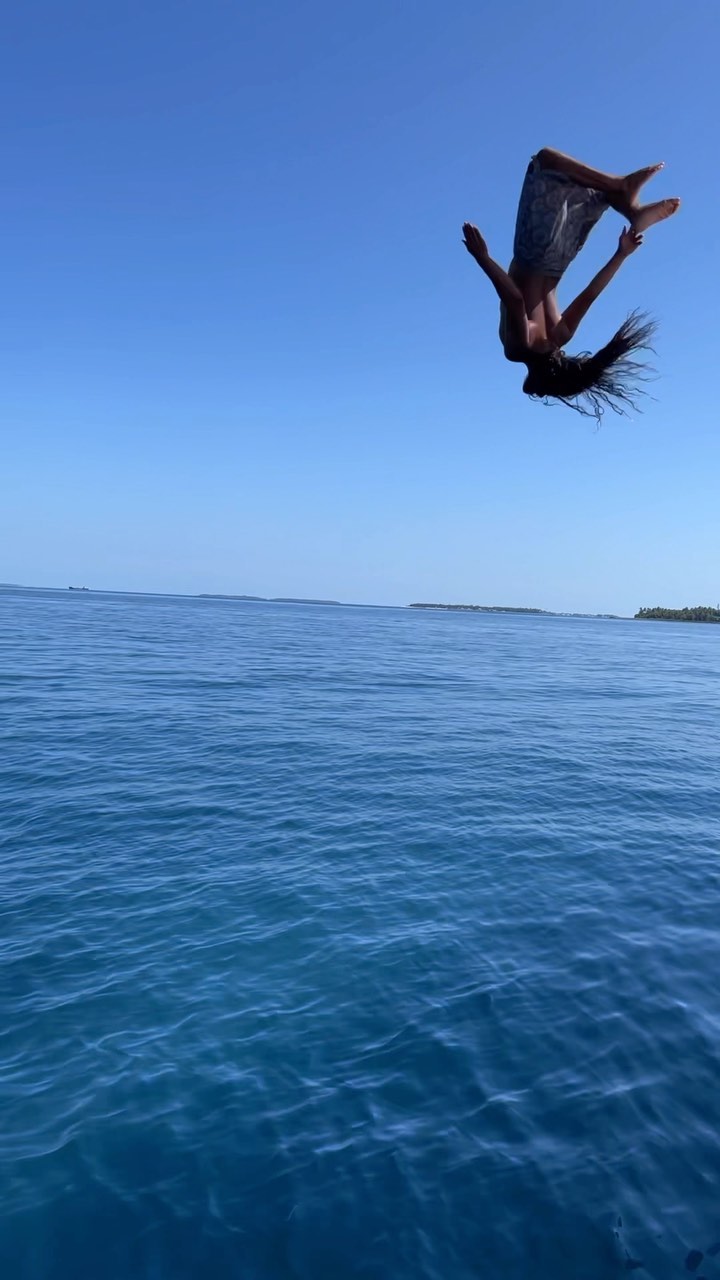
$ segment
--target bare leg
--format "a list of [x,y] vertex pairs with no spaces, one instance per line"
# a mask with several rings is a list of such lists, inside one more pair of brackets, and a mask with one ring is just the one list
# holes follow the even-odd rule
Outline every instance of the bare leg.
[[620,196],[624,190],[622,177],[608,174],[584,164],[552,148],[543,147],[537,154],[536,158],[541,168],[551,168],[566,175],[580,185],[592,188],[607,194]]
[[[646,167],[624,176],[611,175],[586,165],[552,148],[542,148],[536,157],[541,168],[550,168],[567,175],[573,181],[606,194],[611,207],[629,219],[636,230],[642,231],[655,222],[670,216],[679,206],[679,201],[659,201],[656,205],[640,206],[638,202],[639,191],[647,181],[664,168],[662,163]],[[660,208],[674,203],[674,208]]]

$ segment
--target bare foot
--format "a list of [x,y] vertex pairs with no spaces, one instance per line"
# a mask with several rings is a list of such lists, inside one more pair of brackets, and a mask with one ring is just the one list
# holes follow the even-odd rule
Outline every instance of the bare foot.
[[632,215],[632,226],[634,231],[641,233],[651,226],[672,216],[678,211],[681,203],[680,198],[669,198],[640,207]]
[[638,194],[643,185],[664,168],[664,162],[643,168],[628,175],[622,179],[622,187],[629,206],[634,208],[637,204]]

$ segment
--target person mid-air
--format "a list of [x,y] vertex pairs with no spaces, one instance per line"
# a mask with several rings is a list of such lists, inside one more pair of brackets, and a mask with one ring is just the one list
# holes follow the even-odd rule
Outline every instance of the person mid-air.
[[[643,378],[644,365],[631,357],[635,351],[651,348],[655,324],[633,311],[606,345],[594,354],[566,355],[563,346],[571,341],[585,315],[623,263],[642,243],[645,230],[675,214],[681,203],[677,197],[642,205],[639,201],[640,190],[664,165],[653,165],[620,178],[589,167],[553,149],[544,147],[532,158],[522,187],[515,231],[513,259],[507,272],[491,259],[485,240],[472,223],[463,224],[463,243],[492,283],[501,301],[500,337],[506,358],[528,367],[522,390],[530,396],[547,401],[557,400],[599,419],[607,405],[621,413],[639,392],[633,383]],[[556,288],[564,273],[583,246],[594,225],[608,208],[616,209],[630,224],[621,233],[616,253],[564,312],[557,303]]]

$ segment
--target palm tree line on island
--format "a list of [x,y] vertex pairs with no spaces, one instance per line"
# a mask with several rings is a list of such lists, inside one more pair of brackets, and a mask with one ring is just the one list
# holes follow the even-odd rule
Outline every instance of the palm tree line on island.
[[[563,613],[532,607],[493,606],[470,604],[434,603],[416,602],[407,606],[412,609],[443,610],[447,611],[508,614],[527,614],[536,616],[590,618],[620,620],[620,615],[606,614]],[[720,623],[720,603],[716,606],[701,605],[676,609],[659,606],[641,608],[634,616],[634,620],[654,620],[707,623]]]
[[707,605],[699,605],[694,607],[687,607],[680,609],[672,609],[658,606],[641,608],[634,617],[641,620],[662,620],[687,622],[720,623],[720,605],[714,607]]

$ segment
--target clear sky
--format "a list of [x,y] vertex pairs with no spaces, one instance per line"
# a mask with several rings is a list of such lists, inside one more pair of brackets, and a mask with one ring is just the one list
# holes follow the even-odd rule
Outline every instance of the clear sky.
[[[2,486],[0,579],[26,584],[312,596],[381,603],[431,600],[622,612],[647,604],[715,604],[720,597],[717,267],[720,187],[716,148],[720,10],[705,1],[512,3],[301,0],[25,0],[4,12],[0,86],[3,120]],[[521,395],[522,370],[501,359],[495,295],[459,242],[464,218],[478,222],[498,260],[508,262],[518,194],[529,155],[548,144],[615,172],[665,159],[652,196],[680,194],[686,203],[674,221],[653,229],[584,322],[579,349],[601,345],[636,304],[659,317],[657,400],[632,422],[607,414],[601,431],[568,409],[537,406]],[[621,221],[609,212],[562,284],[567,302],[614,250]]]

